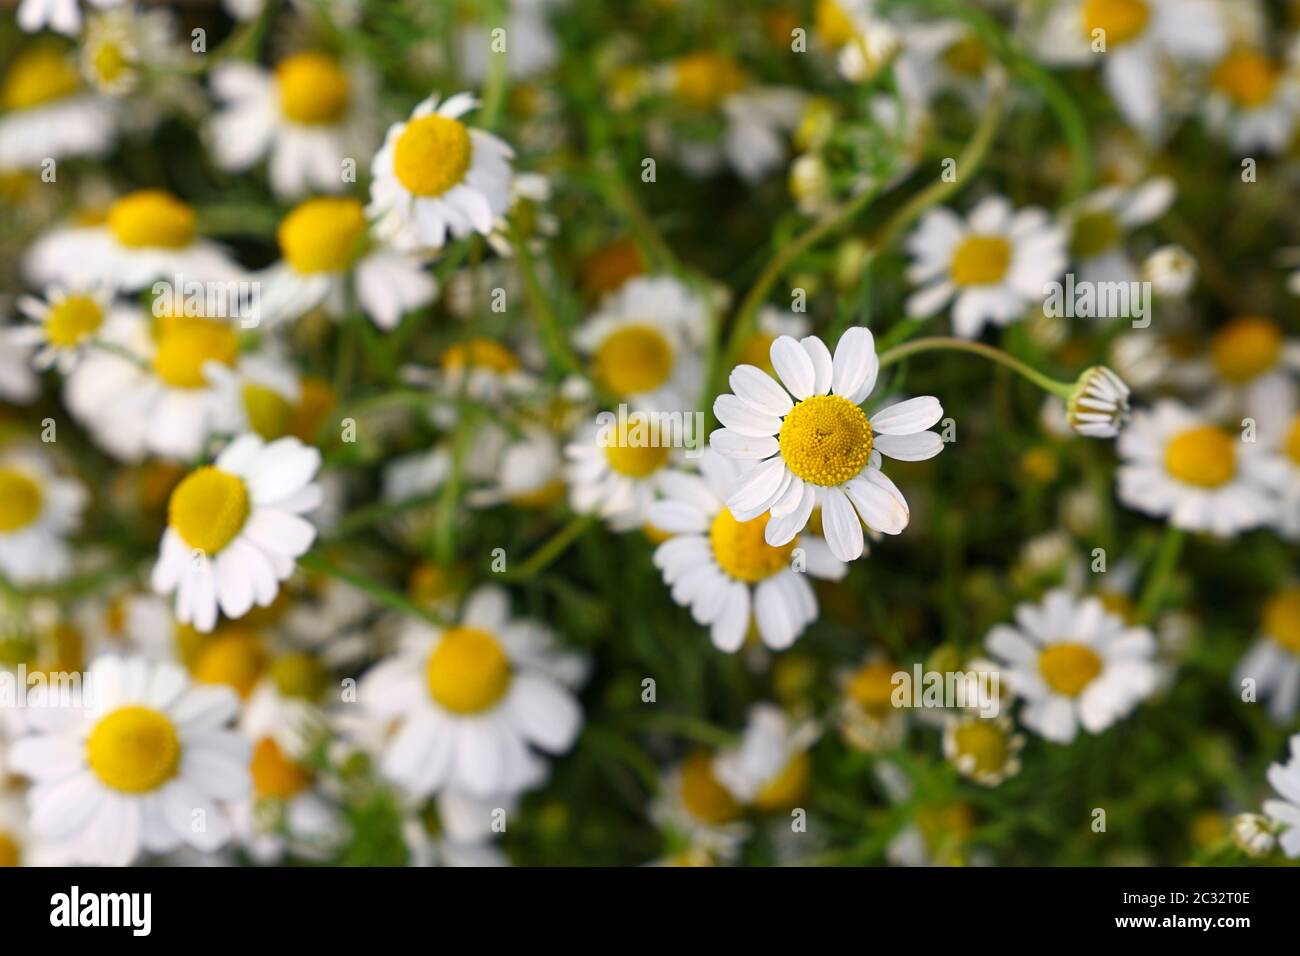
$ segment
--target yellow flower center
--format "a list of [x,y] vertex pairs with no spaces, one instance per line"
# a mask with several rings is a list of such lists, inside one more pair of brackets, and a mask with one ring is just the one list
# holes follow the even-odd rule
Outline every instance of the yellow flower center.
[[952,279],[958,286],[969,286],[991,284],[1001,281],[1007,272],[1011,256],[1011,246],[1007,240],[999,236],[970,235],[959,245],[954,254],[951,266]]
[[1083,11],[1084,34],[1089,40],[1097,29],[1104,31],[1107,45],[1119,45],[1140,36],[1146,27],[1150,16],[1147,0],[1085,0]]
[[983,73],[989,62],[988,51],[982,42],[972,36],[966,36],[949,46],[942,55],[943,62],[953,72],[966,77],[978,77]]
[[124,74],[132,63],[117,44],[109,42],[104,42],[95,49],[91,59],[94,75],[102,83],[111,84]]
[[335,59],[323,53],[307,52],[288,57],[277,65],[275,73],[280,96],[281,110],[286,118],[297,123],[312,125],[336,123],[342,118],[349,104],[350,92],[348,77]]
[[455,568],[426,561],[422,561],[415,565],[408,578],[407,591],[412,600],[426,607],[433,607],[456,593],[462,582],[460,573]]
[[741,347],[739,354],[739,362],[743,364],[751,364],[771,374],[774,373],[770,358],[770,350],[774,340],[774,336],[764,333],[758,333],[746,340]]
[[1292,420],[1284,446],[1284,450],[1286,454],[1296,466],[1300,466],[1300,414],[1297,414]]
[[62,348],[72,348],[79,344],[83,339],[97,331],[102,323],[104,316],[99,304],[93,297],[73,294],[51,308],[45,320],[45,330],[50,344]]
[[781,810],[793,808],[800,802],[806,793],[812,767],[811,757],[806,751],[793,755],[780,774],[763,787],[754,798],[754,806],[760,810]]
[[619,397],[649,392],[668,379],[674,365],[674,352],[672,346],[660,331],[649,325],[626,325],[611,334],[601,343],[594,356],[594,374],[603,387],[612,394]]
[[1007,740],[1005,734],[992,720],[974,719],[962,723],[954,730],[954,740],[958,761],[968,757],[973,760],[973,772],[977,774],[993,773],[1002,769],[1007,759]]
[[210,466],[205,466],[189,474],[172,493],[169,505],[169,523],[187,545],[214,557],[239,534],[248,518],[251,508],[248,490],[242,478]]
[[329,676],[324,666],[313,656],[304,652],[292,652],[279,657],[270,666],[269,675],[280,694],[286,697],[310,701],[317,701],[322,697],[328,684]]
[[294,414],[294,407],[280,392],[266,386],[250,382],[243,385],[241,392],[241,398],[250,428],[263,439],[274,440],[287,434]]
[[783,421],[778,437],[782,459],[794,474],[805,481],[819,486],[837,486],[858,475],[867,462],[873,446],[873,434],[867,417],[860,407],[837,395],[812,396],[796,404]]
[[18,844],[11,836],[4,832],[0,831],[0,868],[9,868],[18,867],[21,863],[21,852]]
[[1211,343],[1211,356],[1220,375],[1229,382],[1237,384],[1247,382],[1274,368],[1280,359],[1284,343],[1281,329],[1273,322],[1260,316],[1243,316],[1233,320],[1217,332]]
[[849,698],[867,713],[879,718],[893,709],[894,675],[898,669],[892,664],[881,661],[869,663],[858,669],[851,677],[846,688],[846,692]]
[[511,678],[510,663],[497,639],[487,631],[467,626],[458,626],[446,630],[429,658],[426,671],[427,686],[433,699],[446,709],[458,714],[472,714],[487,710],[499,701],[508,689]]
[[299,401],[293,410],[288,432],[308,444],[315,442],[328,414],[333,408],[336,402],[334,390],[330,384],[322,379],[312,376],[306,376],[301,380]]
[[1047,683],[1055,692],[1071,697],[1079,695],[1101,672],[1102,660],[1089,646],[1076,643],[1057,643],[1049,646],[1040,653],[1038,663],[1040,672]]
[[586,257],[581,266],[581,279],[584,290],[590,299],[595,300],[621,286],[627,279],[645,273],[646,267],[640,248],[632,238],[622,238],[600,248]]
[[204,366],[211,361],[233,368],[238,355],[239,345],[237,332],[233,326],[224,321],[190,317],[173,317],[160,322],[153,363],[155,371],[165,384],[175,389],[198,389],[209,385],[204,373]]
[[1221,61],[1212,74],[1211,81],[1215,88],[1227,95],[1237,106],[1247,109],[1263,106],[1272,99],[1281,71],[1269,57],[1252,50],[1238,50],[1230,53]]
[[1131,598],[1125,594],[1113,591],[1100,593],[1098,597],[1107,612],[1119,617],[1127,623],[1132,625],[1139,624],[1137,610]]
[[737,580],[753,583],[766,579],[789,566],[789,559],[797,544],[797,538],[780,547],[774,547],[765,543],[764,534],[770,515],[765,514],[746,522],[737,521],[724,506],[713,520],[710,532],[710,540],[715,558],[725,573]]
[[746,84],[745,74],[736,61],[729,56],[705,51],[693,53],[680,58],[674,63],[674,92],[680,103],[695,109],[708,110],[716,108],[729,96],[743,89]]
[[1168,445],[1165,456],[1165,466],[1170,475],[1182,482],[1204,488],[1217,488],[1229,482],[1236,473],[1235,449],[1233,439],[1223,429],[1210,425],[1192,428],[1179,434]]
[[355,258],[359,241],[367,229],[362,204],[351,198],[318,198],[304,201],[285,217],[278,227],[277,236],[282,253],[294,270],[301,274],[331,273],[345,270]]
[[106,215],[109,228],[119,243],[129,248],[160,248],[179,249],[188,246],[194,239],[196,217],[193,208],[165,191],[154,189],[146,189],[129,194],[115,201]]
[[174,776],[180,761],[181,749],[178,733],[170,719],[158,710],[138,705],[127,705],[111,712],[96,724],[87,741],[87,757],[90,768],[103,784],[113,789],[128,793],[143,793],[156,790]]
[[645,478],[662,468],[668,462],[670,450],[661,440],[660,432],[656,422],[641,415],[632,415],[620,426],[616,435],[611,436],[604,450],[609,467],[619,474],[633,478]]
[[13,532],[28,526],[38,518],[41,512],[43,503],[43,494],[39,484],[23,472],[12,468],[0,467],[0,534]]
[[242,698],[247,698],[267,669],[267,656],[262,638],[255,632],[239,628],[230,628],[206,640],[199,650],[192,671],[194,678],[201,683],[229,686]]
[[740,815],[740,807],[732,796],[717,780],[712,771],[712,755],[707,751],[701,750],[693,753],[683,762],[680,773],[680,796],[685,807],[691,815],[704,824],[715,825],[727,823]]
[[411,119],[397,141],[394,153],[394,173],[410,193],[424,197],[440,196],[461,182],[471,165],[473,144],[467,128],[457,120],[434,114]]
[[501,374],[506,374],[517,370],[520,364],[518,358],[506,347],[490,339],[476,338],[452,345],[442,354],[441,365],[445,372],[461,372],[467,368],[488,370]]
[[310,786],[312,775],[308,769],[287,758],[275,740],[270,737],[264,737],[255,745],[250,764],[250,770],[254,792],[257,798],[274,798],[288,800]]
[[856,34],[853,22],[835,0],[818,0],[814,10],[814,27],[817,34],[826,45],[836,48],[843,46],[853,40]]
[[1300,586],[1292,586],[1274,596],[1267,604],[1264,612],[1263,623],[1264,632],[1280,645],[1295,654],[1300,655]]
[[80,81],[75,68],[64,55],[54,48],[42,46],[18,55],[10,67],[0,88],[0,102],[5,110],[27,109],[70,96],[80,88]]
[[1074,224],[1070,250],[1075,259],[1084,259],[1096,256],[1112,248],[1121,237],[1120,223],[1110,211],[1099,210],[1080,215]]

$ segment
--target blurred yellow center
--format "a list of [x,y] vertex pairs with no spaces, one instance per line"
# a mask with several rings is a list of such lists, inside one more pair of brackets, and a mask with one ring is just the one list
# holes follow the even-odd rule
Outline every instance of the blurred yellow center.
[[674,353],[671,345],[661,332],[649,325],[627,325],[612,333],[601,343],[594,356],[595,375],[602,385],[615,396],[627,396],[651,391],[667,380],[673,367]]
[[519,366],[519,360],[508,348],[490,339],[476,338],[450,346],[442,355],[441,364],[444,371],[451,372],[460,372],[467,368],[483,369],[503,374],[515,371]]
[[294,652],[278,657],[270,666],[269,675],[280,694],[286,697],[311,701],[317,701],[323,696],[330,677],[324,666],[313,656],[304,652]]
[[1207,425],[1193,428],[1178,435],[1167,446],[1165,457],[1165,466],[1170,475],[1185,483],[1206,488],[1220,487],[1232,479],[1236,471],[1234,440],[1223,430],[1214,426]]
[[116,201],[110,208],[107,215],[108,226],[119,243],[130,248],[164,248],[177,249],[187,247],[194,240],[196,217],[191,207],[163,190],[147,189],[129,194]]
[[770,358],[770,350],[774,340],[774,336],[763,333],[752,336],[744,342],[739,352],[738,359],[740,363],[753,365],[769,373],[774,372]]
[[873,434],[867,417],[860,407],[837,395],[819,395],[800,401],[785,417],[778,436],[781,455],[786,465],[798,477],[819,486],[837,486],[858,475],[866,464],[872,450]]
[[616,473],[633,478],[645,478],[662,468],[668,461],[670,448],[662,442],[660,433],[653,421],[639,416],[631,416],[620,426],[616,434],[610,436],[604,450],[609,467]]
[[266,386],[250,382],[243,385],[241,392],[241,399],[250,428],[261,437],[267,440],[274,440],[287,434],[295,411],[291,403],[279,392]]
[[417,196],[432,197],[440,196],[462,181],[471,165],[473,146],[468,130],[457,120],[435,114],[412,119],[397,140],[394,152],[394,173],[409,192]]
[[267,657],[263,640],[256,632],[240,629],[230,629],[216,635],[205,642],[199,651],[193,669],[193,676],[199,682],[229,686],[242,698],[247,698],[266,671]]
[[113,789],[128,793],[143,793],[156,790],[175,775],[181,755],[180,740],[176,729],[168,717],[156,710],[144,706],[128,705],[113,711],[104,717],[95,725],[87,740],[87,758],[89,766],[102,783]]
[[1085,36],[1090,40],[1097,29],[1103,31],[1108,45],[1122,44],[1142,34],[1146,27],[1150,16],[1150,11],[1147,0],[1085,0],[1082,11]]
[[277,230],[278,241],[284,257],[296,272],[307,275],[342,271],[350,265],[357,251],[358,242],[365,232],[366,224],[362,204],[351,198],[317,198],[303,202],[283,219]]
[[678,59],[674,65],[674,91],[679,101],[692,108],[703,110],[716,108],[728,97],[744,88],[746,81],[744,73],[737,62],[729,56],[710,52],[697,52]]
[[957,285],[966,286],[992,284],[1001,281],[1007,272],[1011,256],[1011,247],[1007,240],[999,236],[972,235],[961,242],[954,253],[951,268],[952,279]]
[[1297,414],[1292,420],[1283,447],[1285,453],[1296,466],[1300,466],[1300,414]]
[[169,524],[189,547],[213,557],[229,544],[241,531],[250,513],[250,499],[246,485],[240,477],[206,465],[188,475],[172,493],[169,506]]
[[993,773],[1002,769],[1007,760],[1007,740],[1005,734],[992,720],[972,720],[963,723],[954,730],[954,740],[957,759],[970,758],[973,762],[973,772],[980,774]]
[[772,576],[788,566],[790,557],[797,544],[797,538],[780,547],[773,547],[765,542],[764,533],[769,520],[767,513],[749,521],[741,522],[735,519],[728,508],[721,508],[711,524],[710,539],[715,558],[723,571],[733,578],[745,582],[757,582]]
[[198,389],[209,385],[203,369],[211,361],[231,368],[235,364],[239,349],[238,335],[234,327],[225,321],[177,316],[159,323],[153,366],[157,374],[168,386],[178,389]]
[[18,867],[21,862],[21,856],[20,849],[16,841],[6,833],[0,830],[0,868],[9,868]]
[[300,124],[331,124],[340,120],[348,107],[350,94],[348,77],[335,59],[322,53],[310,52],[290,56],[278,64],[275,71],[283,116]]
[[797,805],[806,793],[812,766],[811,757],[806,751],[793,755],[781,773],[762,788],[754,798],[754,806],[761,810],[782,810],[791,808]]
[[1111,212],[1102,210],[1082,214],[1075,222],[1071,239],[1070,251],[1075,258],[1084,259],[1096,256],[1112,248],[1121,237],[1119,222]]
[[1051,689],[1057,693],[1069,696],[1078,696],[1102,670],[1102,659],[1088,646],[1075,643],[1057,643],[1049,646],[1040,653],[1038,663],[1040,672]]
[[95,50],[91,58],[92,67],[95,76],[100,82],[111,84],[120,77],[129,67],[130,61],[118,45],[110,42],[100,44]]
[[66,57],[52,47],[39,47],[18,55],[10,67],[0,88],[0,102],[5,110],[18,110],[30,108],[70,96],[80,88],[80,81],[76,70]]
[[700,750],[694,753],[683,762],[680,773],[681,777],[680,792],[684,807],[700,822],[711,825],[723,824],[735,819],[740,813],[740,807],[731,795],[717,780],[712,771],[712,757],[709,752]]
[[0,534],[13,532],[27,526],[37,519],[42,510],[43,496],[40,486],[25,473],[15,469],[0,467]]
[[489,709],[504,695],[510,683],[511,673],[509,661],[496,638],[486,631],[474,627],[458,626],[446,630],[428,660],[426,678],[429,691],[434,700],[448,710],[458,714],[473,714]]
[[1230,383],[1238,384],[1247,382],[1274,368],[1280,359],[1284,343],[1282,331],[1274,322],[1260,316],[1244,316],[1235,319],[1218,331],[1211,342],[1211,356],[1220,375]]
[[1263,618],[1263,631],[1280,645],[1293,653],[1300,655],[1300,586],[1293,586],[1274,596],[1266,606]]
[[275,740],[270,737],[264,737],[254,746],[250,768],[255,797],[264,798],[290,799],[308,787],[311,782],[311,773],[305,768],[287,758]]
[[892,664],[882,661],[869,663],[857,670],[849,680],[846,690],[848,696],[864,711],[871,715],[879,717],[889,712],[893,706],[892,697],[894,689],[893,678],[898,669]]
[[1211,76],[1213,86],[1229,97],[1237,106],[1247,109],[1263,106],[1272,99],[1281,71],[1267,56],[1251,50],[1238,50],[1228,54],[1218,65]]
[[86,337],[97,331],[101,325],[104,317],[98,302],[93,297],[73,294],[51,308],[45,320],[45,330],[50,344],[62,348],[71,348],[77,345]]
[[814,26],[817,34],[823,42],[832,47],[841,47],[854,39],[856,32],[852,21],[835,0],[818,0],[814,12]]

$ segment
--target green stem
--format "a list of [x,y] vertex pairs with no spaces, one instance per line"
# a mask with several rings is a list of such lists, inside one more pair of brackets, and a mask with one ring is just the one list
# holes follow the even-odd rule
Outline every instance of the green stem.
[[575,355],[541,284],[531,252],[528,248],[526,238],[518,228],[512,225],[511,232],[512,244],[523,282],[531,313],[538,327],[538,335],[551,361],[567,372],[586,378],[583,368]]
[[529,580],[552,563],[594,524],[594,518],[586,514],[575,517],[550,538],[514,570],[505,572],[502,576],[507,581],[516,582]]
[[[484,128],[491,130],[497,126],[504,103],[508,80],[508,53],[504,51],[500,52],[490,51],[490,58],[487,75],[485,81],[481,121]],[[486,0],[488,33],[497,28],[504,28],[505,18],[505,0]]]
[[418,617],[440,626],[446,626],[447,622],[438,615],[399,592],[365,575],[340,567],[319,554],[314,552],[301,557],[298,562],[303,569],[341,580],[364,592],[377,603],[403,613]]
[[1143,623],[1149,623],[1160,609],[1169,583],[1177,564],[1185,538],[1185,532],[1168,524],[1158,551],[1144,585],[1137,609],[1137,619]]
[[1012,370],[1049,393],[1068,399],[1074,389],[1074,383],[1060,382],[1038,371],[1022,361],[997,348],[977,342],[951,337],[934,336],[913,340],[889,349],[879,356],[879,367],[884,368],[918,353],[929,351],[960,351],[978,355]]

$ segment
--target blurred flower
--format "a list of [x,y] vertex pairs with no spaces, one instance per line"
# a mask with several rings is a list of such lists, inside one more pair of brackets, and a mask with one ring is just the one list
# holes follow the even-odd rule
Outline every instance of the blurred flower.
[[796,722],[775,705],[760,703],[749,707],[745,728],[738,746],[720,751],[713,759],[714,776],[742,803],[764,811],[790,810],[806,797],[811,775],[811,758],[809,751],[820,735],[820,728],[811,721]]
[[58,476],[48,456],[35,450],[17,449],[0,452],[0,572],[16,585],[55,580],[68,574],[72,566],[72,554],[65,539],[79,527],[89,496],[84,486],[76,480]]
[[101,156],[109,150],[115,137],[116,118],[111,106],[101,95],[85,89],[72,59],[57,46],[38,44],[25,48],[10,63],[0,83],[0,170],[39,169],[49,173],[49,161],[82,156]]
[[1015,731],[1009,718],[1004,715],[988,718],[969,714],[947,719],[943,735],[944,755],[962,775],[984,786],[994,787],[1020,771],[1020,754],[1025,742],[1024,735]]
[[1129,416],[1128,397],[1131,391],[1115,372],[1103,366],[1095,366],[1084,371],[1079,377],[1067,405],[1068,420],[1076,433],[1089,437],[1104,438],[1116,437],[1127,421]]
[[1260,624],[1260,636],[1237,665],[1233,679],[1239,690],[1247,679],[1254,683],[1257,699],[1268,701],[1268,711],[1273,720],[1280,725],[1289,724],[1300,704],[1300,585],[1291,585],[1273,595],[1263,607]]
[[1272,763],[1267,772],[1268,780],[1280,798],[1264,801],[1263,810],[1281,830],[1278,842],[1285,855],[1293,859],[1300,857],[1300,734],[1291,736],[1289,744],[1289,757],[1286,763]]

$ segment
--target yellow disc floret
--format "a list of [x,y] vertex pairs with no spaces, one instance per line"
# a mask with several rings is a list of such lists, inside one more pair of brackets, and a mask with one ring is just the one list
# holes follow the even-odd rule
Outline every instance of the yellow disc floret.
[[280,96],[281,111],[286,118],[294,122],[308,125],[335,124],[343,117],[349,104],[350,88],[348,77],[333,57],[317,52],[307,52],[290,56],[277,65],[275,73]]
[[682,802],[689,813],[702,823],[713,825],[727,823],[740,815],[740,807],[732,796],[718,781],[712,771],[712,756],[708,751],[700,750],[690,755],[682,764],[680,772],[680,795]]
[[837,486],[858,475],[868,461],[873,446],[873,434],[867,417],[860,407],[837,395],[819,395],[800,401],[785,417],[778,436],[782,459],[794,474],[805,481],[820,486]]
[[102,783],[111,788],[126,793],[144,793],[158,789],[175,775],[181,757],[181,747],[177,730],[169,718],[159,711],[144,706],[128,705],[113,711],[104,717],[95,725],[87,740],[87,760],[91,769]]
[[952,280],[959,286],[972,286],[999,283],[1005,276],[1011,260],[1011,246],[1007,240],[999,236],[970,235],[954,251],[951,267]]
[[1040,673],[1051,689],[1059,694],[1073,697],[1079,695],[1101,672],[1102,660],[1093,649],[1083,644],[1064,642],[1049,645],[1040,653],[1038,663]]
[[1082,259],[1093,257],[1114,247],[1121,237],[1120,223],[1114,215],[1106,210],[1098,210],[1080,215],[1074,224],[1070,247],[1070,251],[1075,258]]
[[235,327],[225,321],[191,317],[170,317],[159,322],[156,332],[156,345],[153,363],[155,371],[165,384],[175,389],[198,389],[209,385],[203,367],[212,361],[233,368],[239,353],[239,341]]
[[508,689],[511,677],[510,663],[496,637],[484,630],[465,626],[458,626],[446,630],[428,660],[426,671],[427,686],[433,699],[446,709],[458,714],[470,714],[485,711],[498,702]]
[[1300,467],[1300,414],[1296,414],[1291,421],[1283,446],[1283,451],[1295,466]]
[[1249,109],[1264,106],[1272,100],[1281,72],[1278,66],[1268,57],[1254,50],[1240,49],[1228,54],[1219,64],[1210,76],[1212,85],[1227,96],[1240,108]]
[[241,392],[241,399],[250,428],[259,436],[269,441],[279,438],[287,434],[294,415],[294,407],[282,393],[265,385],[250,382],[243,385]]
[[1215,367],[1223,378],[1233,384],[1245,383],[1276,367],[1281,356],[1284,344],[1283,332],[1274,321],[1258,316],[1242,316],[1231,321],[1216,333],[1211,343],[1211,354]]
[[188,475],[172,493],[169,505],[169,524],[189,547],[213,557],[227,546],[242,530],[250,513],[250,499],[247,487],[240,477],[210,466],[204,466]]
[[429,114],[411,120],[398,138],[394,150],[394,173],[409,192],[420,197],[439,197],[462,181],[471,165],[473,145],[468,129],[458,120],[436,114]]
[[797,538],[779,547],[768,545],[763,536],[770,517],[767,513],[746,522],[737,521],[725,506],[713,520],[710,531],[710,540],[715,558],[722,570],[734,579],[751,583],[763,580],[789,566],[791,554],[797,545]]
[[76,69],[66,56],[52,46],[41,45],[19,54],[11,64],[0,89],[0,105],[6,110],[27,109],[68,97],[77,91],[81,85]]
[[270,665],[269,674],[280,694],[286,697],[311,701],[317,701],[323,696],[329,681],[329,675],[323,664],[310,654],[300,651],[281,655]]
[[502,374],[513,372],[519,368],[519,360],[509,349],[497,342],[486,338],[476,338],[451,345],[441,356],[441,366],[445,372],[463,372],[466,368],[475,369],[482,369]]
[[45,331],[50,344],[62,348],[73,348],[99,329],[104,319],[103,310],[94,297],[83,295],[72,295],[50,308],[45,320]]
[[238,627],[225,629],[203,643],[196,658],[193,669],[193,678],[202,683],[223,685],[231,688],[242,698],[247,698],[267,670],[267,657],[264,641],[258,633]]
[[38,518],[41,512],[43,503],[43,495],[40,485],[26,473],[17,469],[6,467],[0,467],[0,534],[7,534],[28,526]]
[[259,798],[290,799],[308,787],[313,779],[310,771],[287,758],[283,751],[272,737],[264,737],[255,745],[250,764],[250,771],[255,795]]
[[708,110],[716,108],[728,97],[744,88],[746,84],[745,74],[735,59],[723,54],[704,51],[690,54],[680,58],[674,63],[674,92],[679,101],[693,109]]
[[278,227],[277,236],[284,257],[297,273],[308,275],[343,271],[351,264],[358,250],[358,243],[367,228],[362,204],[353,199],[328,197],[304,201],[285,217]]
[[1151,14],[1147,0],[1085,0],[1082,9],[1082,19],[1085,38],[1091,41],[1096,31],[1103,31],[1107,45],[1119,45],[1138,37],[1145,30]]
[[811,775],[812,763],[810,755],[806,751],[794,754],[781,772],[764,786],[754,797],[754,806],[761,810],[785,810],[795,807],[805,796]]
[[674,348],[659,330],[650,325],[628,324],[613,332],[598,347],[594,356],[594,374],[598,381],[612,394],[620,397],[648,392],[662,384],[668,379],[674,364]]
[[861,709],[872,716],[881,717],[893,708],[894,676],[899,670],[895,665],[882,661],[867,663],[852,674],[846,686],[846,695]]
[[1300,586],[1292,586],[1275,595],[1265,607],[1263,618],[1263,632],[1283,647],[1295,654],[1300,655]]
[[1234,441],[1223,429],[1210,425],[1191,428],[1174,437],[1167,446],[1165,454],[1165,468],[1171,476],[1182,482],[1202,488],[1217,488],[1229,482],[1236,474],[1236,459]]
[[119,243],[130,248],[164,248],[177,249],[186,247],[194,240],[196,217],[192,208],[166,191],[154,189],[146,189],[129,194],[112,203],[107,215],[108,226]]
[[999,773],[1004,768],[1008,757],[1008,740],[1005,732],[992,720],[972,719],[963,722],[953,730],[953,740],[956,752],[953,760],[959,764],[966,764],[966,772],[976,776]]
[[609,467],[618,474],[638,479],[652,475],[668,463],[670,448],[661,441],[661,433],[654,420],[641,415],[634,415],[628,417],[605,442],[604,450]]

